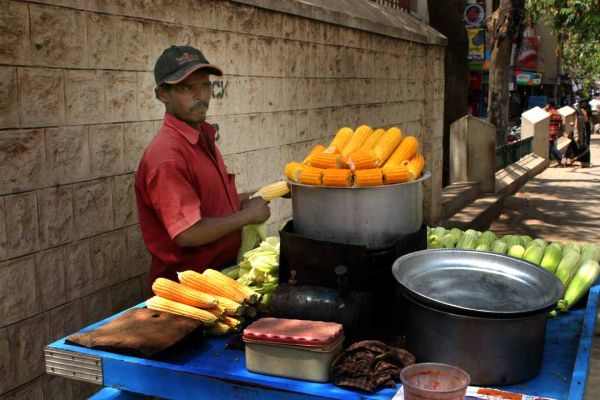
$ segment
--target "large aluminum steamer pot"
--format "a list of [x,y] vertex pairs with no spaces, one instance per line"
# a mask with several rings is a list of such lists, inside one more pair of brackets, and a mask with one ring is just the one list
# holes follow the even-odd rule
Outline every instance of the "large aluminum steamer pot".
[[421,228],[422,220],[423,182],[431,176],[426,171],[420,179],[404,183],[372,187],[353,187],[347,188],[304,185],[292,182],[292,200],[294,227],[294,233],[313,239],[346,244],[361,245],[374,249],[387,247],[399,237],[416,232]]

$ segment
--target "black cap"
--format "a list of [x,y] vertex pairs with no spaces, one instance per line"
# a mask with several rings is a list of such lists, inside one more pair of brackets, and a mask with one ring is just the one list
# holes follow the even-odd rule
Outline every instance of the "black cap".
[[164,83],[173,84],[180,82],[193,72],[199,69],[203,69],[212,75],[223,76],[222,70],[217,66],[209,63],[202,53],[196,48],[189,46],[173,46],[166,48],[157,60],[154,69],[154,74],[157,87]]

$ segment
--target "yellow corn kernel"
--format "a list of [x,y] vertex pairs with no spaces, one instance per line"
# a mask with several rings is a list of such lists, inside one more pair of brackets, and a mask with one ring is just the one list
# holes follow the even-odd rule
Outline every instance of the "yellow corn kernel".
[[165,278],[157,278],[152,285],[152,290],[154,294],[163,298],[181,303],[200,308],[209,308],[216,307],[218,303],[215,297],[211,295],[183,285]]
[[353,171],[363,169],[371,169],[377,167],[377,161],[373,150],[357,150],[350,155],[348,159],[348,164],[349,168]]
[[310,167],[305,167],[302,171],[300,178],[300,183],[308,185],[322,185],[322,179],[324,170],[320,168]]
[[323,176],[323,185],[328,186],[347,187],[351,186],[352,182],[352,172],[347,169],[325,169]]
[[391,184],[405,182],[413,179],[410,173],[407,165],[403,165],[399,166],[383,167],[383,176],[385,184]]
[[213,336],[222,336],[230,333],[232,329],[226,324],[222,322],[216,322],[214,325],[205,329],[206,334]]
[[283,196],[290,193],[290,188],[285,181],[280,181],[264,186],[255,193],[260,196],[267,201],[271,201],[275,199]]
[[320,154],[324,152],[325,148],[323,145],[316,145],[309,153],[305,159],[303,160],[303,164],[308,164],[311,162],[310,161],[314,155]]
[[383,173],[381,168],[377,168],[373,169],[368,169],[358,170],[354,171],[354,180],[355,186],[376,186],[383,185]]
[[303,164],[298,162],[289,162],[285,167],[284,171],[287,178],[291,181],[295,182],[299,182],[301,173],[302,172]]
[[420,177],[424,167],[425,163],[425,161],[423,155],[419,153],[417,153],[412,157],[408,163],[408,169],[412,177],[412,179],[417,179]]
[[218,296],[225,297],[232,300],[237,303],[242,303],[245,299],[245,295],[241,292],[222,285],[218,282],[192,270],[188,270],[178,273],[178,279],[182,284],[203,292],[208,293],[214,296]]
[[216,320],[221,321],[225,318],[226,314],[225,310],[223,307],[219,306],[216,307],[208,309],[204,309],[214,315],[218,319]]
[[243,318],[239,319],[227,316],[223,318],[223,323],[224,323],[229,326],[232,330],[237,331],[241,331],[241,330],[243,326]]
[[242,293],[245,297],[247,303],[251,304],[255,304],[261,299],[261,295],[253,290],[247,286],[228,276],[224,274],[219,271],[212,269],[206,269],[202,274],[202,275],[214,280],[216,282],[225,287],[229,288],[233,291],[236,290]]
[[381,128],[374,131],[368,136],[359,149],[362,150],[373,150],[375,146],[378,142],[385,132],[385,130]]
[[383,166],[386,161],[392,154],[396,149],[402,140],[402,132],[397,128],[393,127],[388,129],[382,136],[374,148],[375,156],[377,160],[378,166]]
[[419,144],[417,139],[413,136],[407,136],[400,144],[394,152],[390,157],[384,166],[398,166],[403,162],[411,159],[417,152]]
[[316,155],[311,159],[310,166],[317,168],[325,169],[330,168],[340,168],[343,166],[343,162],[342,158],[339,154],[327,153],[322,153],[317,155]]
[[367,138],[373,132],[372,128],[366,125],[361,125],[356,129],[347,145],[341,150],[342,157],[346,158],[352,153],[360,148]]
[[198,308],[159,297],[160,296],[154,296],[146,301],[146,305],[148,309],[174,314],[191,318],[202,321],[205,325],[214,325],[217,319],[216,316],[209,312]]
[[215,296],[218,302],[218,307],[224,309],[226,315],[235,316],[239,316],[243,315],[245,311],[245,307],[240,303],[234,301],[226,297],[219,296]]
[[337,132],[333,140],[330,144],[325,150],[325,153],[341,153],[352,137],[354,132],[351,128],[347,127],[343,127]]

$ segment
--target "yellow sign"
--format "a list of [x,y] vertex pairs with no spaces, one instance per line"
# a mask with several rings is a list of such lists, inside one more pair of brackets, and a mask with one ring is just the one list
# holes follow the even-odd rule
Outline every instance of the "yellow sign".
[[469,43],[468,60],[483,60],[485,51],[485,30],[482,28],[468,28],[467,32]]

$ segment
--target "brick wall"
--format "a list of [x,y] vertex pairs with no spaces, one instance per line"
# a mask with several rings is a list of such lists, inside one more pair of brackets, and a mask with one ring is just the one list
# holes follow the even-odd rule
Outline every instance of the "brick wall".
[[[426,184],[424,206],[426,216],[437,216],[441,186],[441,160],[443,101],[443,49],[226,1],[175,0],[98,2],[81,0],[0,1],[0,271],[0,399],[82,399],[99,387],[44,375],[43,347],[51,342],[136,303],[148,296],[147,276],[150,261],[139,232],[133,188],[134,174],[142,151],[160,125],[164,107],[154,98],[152,67],[157,56],[170,44],[192,44],[202,49],[210,61],[222,66],[227,76],[214,82],[209,121],[220,124],[220,146],[229,169],[236,174],[240,191],[249,191],[280,177],[286,161],[301,160],[315,143],[326,143],[339,127],[366,124],[376,127],[396,126],[422,140],[428,168],[434,175]],[[274,232],[291,214],[291,202],[280,200],[273,203],[270,231]]]

